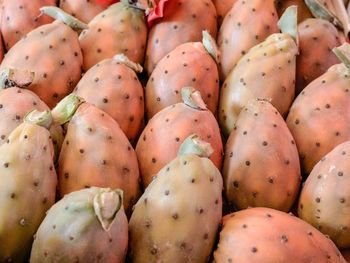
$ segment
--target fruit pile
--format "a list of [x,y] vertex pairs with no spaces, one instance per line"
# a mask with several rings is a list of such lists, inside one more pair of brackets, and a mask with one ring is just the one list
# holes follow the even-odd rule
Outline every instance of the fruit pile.
[[25,263],[124,263],[205,263],[344,263],[350,258],[350,60],[348,1],[336,0],[30,0],[0,0],[0,58],[0,262]]

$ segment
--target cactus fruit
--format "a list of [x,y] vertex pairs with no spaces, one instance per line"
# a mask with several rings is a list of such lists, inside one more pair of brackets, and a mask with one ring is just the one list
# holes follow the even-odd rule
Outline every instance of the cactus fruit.
[[103,110],[116,120],[120,126],[122,130],[131,142],[137,136],[143,123],[144,115],[144,101],[143,88],[135,73],[141,72],[143,67],[132,62],[124,55],[120,54],[111,59],[104,60],[99,63],[86,72],[76,87],[75,92],[79,97]]
[[265,38],[271,34],[279,32],[277,25],[278,19],[277,13],[274,4],[274,0],[253,0],[247,1],[239,0],[234,4],[232,9],[227,14],[220,28],[218,36],[218,45],[221,52],[220,71],[221,80],[225,80],[226,78],[244,54],[246,54],[249,49],[265,40]]
[[[284,116],[288,113],[289,108],[293,101],[295,93],[295,81],[296,57],[298,50],[295,40],[289,33],[277,33],[271,35],[263,42],[250,49],[239,61],[236,67],[230,73],[224,83],[222,88],[219,106],[219,120],[224,133],[228,136],[233,128],[239,114],[241,110],[247,103],[251,99],[259,98],[264,99],[270,99],[273,106]],[[294,24],[296,30],[296,8],[290,7],[280,21],[281,28],[284,26],[283,21],[287,21],[288,26],[292,29]],[[235,5],[233,9],[240,5]],[[287,25],[284,30],[288,30]]]
[[56,6],[56,0],[33,0],[29,1],[25,0],[3,0],[2,5],[1,26],[0,26],[2,34],[6,49],[8,50],[24,37],[31,31],[36,28],[42,25],[47,24],[52,22],[52,18],[46,15],[40,15],[40,8],[44,6]]
[[218,22],[218,26],[221,26],[222,23],[224,18],[226,15],[232,8],[235,2],[237,2],[237,0],[224,0],[226,1],[220,0],[212,0],[212,1],[214,4],[217,12]]
[[178,0],[173,0],[168,2],[164,11],[164,15],[162,19],[158,20],[156,24],[150,29],[145,60],[145,68],[149,75],[150,75],[160,60],[178,46],[184,43],[201,41],[202,37],[202,31],[205,30],[209,31],[210,35],[216,38],[217,30],[217,16],[214,4],[209,0],[194,0],[190,1]]
[[139,196],[139,173],[137,159],[136,155],[131,145],[117,123],[106,113],[94,106],[88,103],[83,103],[77,110],[68,125],[66,136],[64,140],[59,158],[59,167],[58,171],[59,179],[59,195],[63,196],[68,193],[81,189],[94,186],[99,187],[119,188],[123,190],[124,194],[124,204],[125,210],[129,213],[130,209]]
[[317,228],[323,233],[331,238],[339,248],[350,248],[350,237],[349,233],[350,225],[350,216],[349,203],[350,195],[349,180],[350,164],[349,160],[350,146],[350,140],[337,146],[329,153],[315,166],[307,179],[301,192],[298,209],[298,213],[299,217]]
[[276,262],[283,263],[302,263],[309,262],[326,263],[330,262],[335,263],[347,263],[333,242],[313,227],[300,219],[289,214],[268,208],[251,208],[227,215],[223,219],[223,228],[220,234],[220,238],[218,248],[214,254],[214,263],[233,262],[266,263]]
[[126,216],[124,212],[122,201],[122,191],[94,187],[70,193],[51,207],[36,234],[31,253],[30,262],[36,263],[76,262],[93,263],[97,262],[112,263],[124,262],[128,244],[128,224]]
[[[31,118],[31,120],[20,125],[10,134],[6,143],[0,146],[0,215],[0,262],[24,262],[30,252],[33,236],[45,216],[45,212],[54,204],[56,191],[57,178],[53,162],[53,157],[54,153],[49,131],[46,128],[51,121],[50,111],[46,111],[36,119]],[[46,126],[42,127],[38,124]]]
[[129,225],[130,233],[130,248],[131,262],[137,263],[142,262],[206,262],[211,253],[219,226],[222,214],[222,200],[221,193],[223,184],[221,175],[218,168],[207,158],[213,150],[208,143],[201,140],[195,135],[185,140],[177,157],[161,169],[135,206]]
[[225,148],[225,156],[223,172],[226,198],[231,203],[238,209],[244,209],[250,207],[268,207],[283,211],[288,212],[293,204],[298,194],[301,178],[298,152],[291,134],[281,115],[277,111],[268,101],[253,100],[241,111],[235,127],[231,133]]
[[[291,131],[296,143],[298,149],[302,167],[304,173],[309,174],[318,161],[319,161],[337,145],[350,139],[350,130],[348,124],[350,120],[350,114],[349,110],[350,96],[348,96],[350,83],[350,66],[349,61],[350,57],[350,44],[344,44],[341,49],[348,49],[341,57],[347,65],[343,64],[337,64],[328,69],[328,71],[312,82],[304,89],[294,101],[289,113],[287,120],[288,127]],[[349,56],[347,60],[345,56]]]
[[159,170],[176,157],[177,152],[182,142],[190,135],[195,133],[201,138],[209,142],[214,149],[214,153],[209,157],[220,170],[222,158],[222,144],[220,132],[218,125],[214,116],[206,107],[199,93],[192,88],[184,88],[181,90],[184,102],[175,104],[164,109],[159,112],[148,122],[139,139],[136,147],[136,151],[139,162],[141,175],[144,187],[148,185],[154,176]]
[[59,3],[59,7],[66,12],[77,18],[81,21],[85,23],[89,23],[94,17],[107,8],[108,8],[109,4],[110,3],[106,3],[96,0],[60,0]]
[[[56,7],[45,7],[41,8],[42,12],[56,15],[59,19],[52,23],[41,26],[32,31],[24,38],[11,48],[2,62],[1,69],[10,68],[26,69],[35,72],[34,82],[27,87],[34,92],[51,108],[55,106],[63,97],[71,92],[81,77],[82,56],[77,33],[64,23],[67,23],[78,28],[84,27],[84,25],[75,21],[73,17],[69,17]],[[62,23],[61,19],[65,20]]]
[[313,17],[309,9],[305,3],[304,0],[276,0],[276,7],[279,17],[284,13],[286,9],[290,6],[296,5],[298,8],[298,24],[309,18],[311,18]]
[[147,33],[147,29],[144,11],[140,10],[129,4],[127,0],[123,0],[120,2],[112,5],[92,19],[88,25],[88,29],[84,30],[80,36],[80,43],[83,53],[84,60],[83,65],[83,70],[86,71],[93,66],[104,59],[111,58],[116,54],[120,53],[124,53],[131,61],[142,64],[144,59],[144,55],[146,47]]
[[187,86],[192,86],[202,94],[204,101],[209,109],[215,114],[217,108],[219,93],[219,81],[217,65],[215,60],[219,57],[215,42],[205,30],[203,33],[203,43],[197,42],[186,43],[178,46],[166,56],[160,60],[150,77],[145,90],[147,115],[148,119],[152,118],[155,114],[166,107],[176,103],[181,102],[181,88]]

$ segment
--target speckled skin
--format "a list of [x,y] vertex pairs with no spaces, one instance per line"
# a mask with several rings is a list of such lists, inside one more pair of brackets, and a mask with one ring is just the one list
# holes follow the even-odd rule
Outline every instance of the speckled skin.
[[89,23],[94,17],[104,10],[110,6],[108,5],[110,4],[101,2],[102,3],[96,3],[99,1],[93,0],[60,0],[59,3],[59,7],[68,13],[79,19],[81,21],[85,23]]
[[53,162],[53,158],[54,152],[49,131],[42,127],[32,124],[23,123],[12,132],[8,138],[8,142],[0,146],[0,239],[0,262],[24,262],[29,254],[34,234],[45,216],[45,212],[54,204],[56,191],[57,178]]
[[208,158],[201,158],[193,154],[187,154],[178,157],[165,166],[157,175],[156,179],[148,186],[145,192],[136,205],[129,224],[130,234],[130,246],[131,262],[135,263],[142,262],[175,262],[206,262],[211,253],[218,229],[222,214],[222,180],[220,172]]
[[245,55],[241,58],[237,65],[228,76],[223,85],[221,92],[219,106],[219,121],[222,129],[225,135],[229,135],[233,128],[241,110],[247,104],[250,99],[270,99],[273,106],[285,117],[293,101],[295,93],[295,81],[296,57],[298,50],[296,44],[290,35],[281,33],[270,35],[263,43],[255,46]]
[[171,105],[182,101],[181,96],[181,88],[188,86],[193,87],[201,93],[204,101],[209,109],[215,114],[217,109],[219,94],[219,84],[218,69],[216,63],[206,50],[202,43],[197,42],[183,44],[177,47],[161,60],[159,62],[149,78],[145,91],[147,115],[148,119],[152,118],[159,111]]
[[101,262],[112,263],[123,263],[126,254],[128,242],[128,222],[122,207],[116,214],[114,220],[109,230],[105,230],[96,216],[93,204],[94,197],[101,191],[99,188],[91,188],[74,192],[67,195],[59,201],[49,210],[47,215],[38,230],[32,249],[30,261],[32,263],[80,262],[89,263]]
[[75,93],[86,101],[96,106],[107,113],[117,121],[122,130],[131,142],[137,136],[143,123],[144,115],[144,99],[143,88],[134,70],[133,70],[124,64],[111,59],[105,59],[86,72],[78,84],[75,90]]
[[283,211],[288,212],[292,206],[298,194],[301,178],[298,152],[293,138],[287,126],[282,117],[272,105],[266,101],[259,101],[253,100],[242,110],[235,127],[230,136],[225,147],[225,157],[223,169],[224,187],[227,200],[231,203],[238,209],[245,209],[249,207],[268,207]]
[[100,187],[119,188],[124,191],[124,204],[125,210],[129,213],[132,206],[136,201],[139,195],[139,173],[136,155],[126,136],[124,134],[117,123],[106,113],[94,106],[88,103],[84,103],[78,109],[68,125],[67,133],[62,148],[59,159],[59,195],[63,196],[68,193],[87,187],[95,186]]
[[18,42],[22,38],[26,36],[29,32],[38,27],[47,23],[51,23],[53,20],[52,18],[46,15],[40,15],[40,8],[44,6],[56,6],[56,0],[33,0],[29,1],[25,0],[3,0],[1,4],[2,10],[0,27],[6,49],[8,50]]
[[212,1],[214,4],[217,12],[218,20],[218,25],[220,26],[222,23],[224,18],[229,11],[230,11],[234,4],[238,0],[212,0]]
[[166,6],[164,13],[164,17],[152,26],[149,33],[145,61],[145,68],[149,75],[150,75],[160,60],[178,46],[184,43],[191,42],[202,41],[202,30],[208,30],[210,34],[213,38],[216,38],[217,30],[217,16],[215,7],[210,0],[194,0],[190,1],[180,0],[171,0]]
[[83,31],[80,36],[80,43],[83,53],[84,59],[83,70],[86,71],[93,66],[104,59],[111,58],[116,54],[120,53],[124,53],[128,58],[134,62],[142,64],[144,59],[144,55],[146,47],[147,33],[147,29],[144,12],[138,9],[132,7],[122,1],[111,6],[107,9],[99,14],[88,24],[89,28]]
[[278,19],[277,13],[274,4],[274,0],[252,0],[248,1],[244,0],[238,0],[227,14],[220,28],[218,36],[218,44],[221,54],[220,78],[223,82],[243,55],[249,51],[249,49],[265,40],[265,38],[271,34],[279,32],[277,25]]
[[276,3],[276,7],[279,17],[283,16],[282,15],[289,6],[296,5],[298,8],[298,23],[300,23],[305,20],[313,17],[310,11],[303,0],[277,0]]
[[294,101],[287,119],[288,126],[296,142],[300,157],[302,167],[305,174],[309,174],[318,161],[319,161],[336,146],[343,142],[350,139],[350,131],[349,127],[350,115],[349,107],[350,99],[349,93],[350,79],[350,72],[343,63],[333,66],[324,74],[309,84]]
[[23,69],[35,72],[34,82],[27,88],[33,91],[51,108],[55,106],[60,100],[72,91],[81,77],[82,55],[78,39],[78,35],[68,26],[58,20],[53,23],[41,26],[30,32],[27,37],[21,40],[9,50],[1,65],[0,70],[8,67]]
[[299,217],[311,224],[333,240],[338,247],[344,249],[350,247],[350,237],[349,233],[350,221],[350,210],[349,201],[350,197],[349,178],[350,164],[349,160],[350,146],[350,142],[348,141],[339,145],[326,155],[323,160],[317,163],[307,179],[302,190],[299,202],[298,211]]
[[313,227],[300,219],[289,214],[268,208],[252,208],[227,215],[223,219],[223,228],[220,234],[220,240],[217,249],[214,254],[214,263],[232,262],[249,263],[308,263],[312,262],[323,263],[347,263],[341,255],[334,243]]

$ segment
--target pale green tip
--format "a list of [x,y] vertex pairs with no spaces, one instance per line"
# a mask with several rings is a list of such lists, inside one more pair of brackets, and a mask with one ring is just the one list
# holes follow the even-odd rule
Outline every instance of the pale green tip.
[[208,158],[212,155],[214,151],[211,145],[207,142],[200,139],[198,135],[194,134],[192,134],[184,140],[184,141],[181,145],[178,151],[178,156],[190,154],[194,154],[199,156],[200,157]]
[[123,207],[123,191],[119,189],[113,190],[105,188],[107,189],[101,189],[101,192],[95,195],[93,201],[93,205],[95,213],[102,226],[105,231],[109,231],[109,230],[112,225],[117,214]]
[[35,73],[27,70],[26,70],[10,68],[4,68],[0,73],[0,88],[4,89],[14,87],[25,88],[27,87],[33,82]]
[[76,95],[76,94],[73,93],[67,96],[58,103],[52,111],[52,114],[54,122],[60,125],[62,125],[65,123],[70,121],[70,120],[73,116],[78,108],[84,101],[84,99],[83,99]]
[[350,69],[350,44],[348,43],[344,43],[344,44],[338,47],[334,48],[332,50],[341,62],[346,65],[347,68]]
[[141,73],[143,71],[143,67],[139,64],[132,61],[124,54],[118,54],[113,57],[113,60],[124,64],[135,71],[137,73]]
[[181,89],[181,93],[183,102],[188,106],[198,110],[207,110],[206,104],[204,102],[199,91],[196,90],[192,87],[185,87]]
[[31,112],[27,113],[27,114],[24,118],[24,122],[29,123],[35,124],[46,128],[49,129],[53,121],[51,113],[49,110],[43,111],[41,112],[37,110],[32,110]]
[[212,57],[215,61],[217,63],[219,63],[220,59],[220,52],[215,40],[210,34],[208,31],[202,31],[202,42],[207,51]]
[[298,12],[297,7],[298,6],[294,5],[293,6],[289,6],[285,11],[278,22],[278,26],[283,34],[284,33],[285,33],[290,35],[294,40],[297,44],[299,47],[299,42],[297,28]]

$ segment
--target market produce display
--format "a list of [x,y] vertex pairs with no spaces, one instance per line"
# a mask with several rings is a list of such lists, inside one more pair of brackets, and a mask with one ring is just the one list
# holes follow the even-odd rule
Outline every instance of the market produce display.
[[345,0],[0,0],[0,263],[312,263],[350,263],[350,1]]

